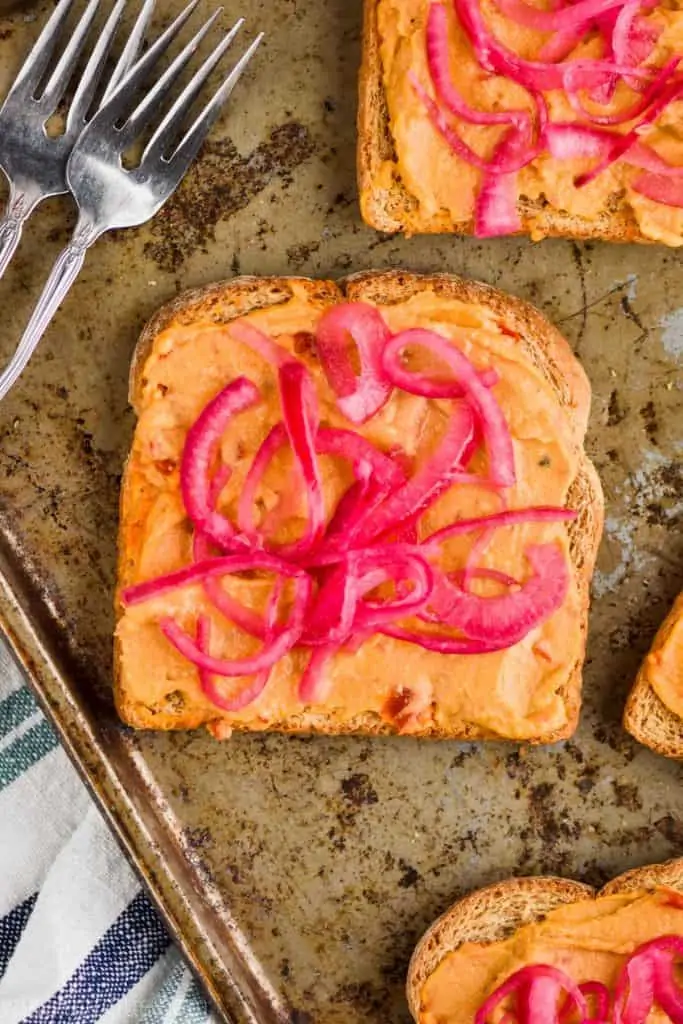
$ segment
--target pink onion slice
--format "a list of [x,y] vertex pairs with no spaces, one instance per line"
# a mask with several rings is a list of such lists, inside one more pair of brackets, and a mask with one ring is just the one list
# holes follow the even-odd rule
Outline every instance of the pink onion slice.
[[560,522],[571,521],[576,518],[576,512],[570,509],[550,506],[537,506],[514,510],[507,510],[485,516],[475,517],[456,521],[432,534],[422,542],[422,547],[437,551],[439,546],[451,538],[490,527],[503,527],[535,522]]
[[588,158],[595,158],[605,159],[610,157],[617,141],[614,133],[591,126],[582,125],[572,122],[557,122],[546,125],[543,138],[549,154],[555,158],[563,160],[568,160]]
[[683,177],[671,177],[666,175],[646,173],[637,177],[631,186],[633,190],[655,202],[678,208],[683,208]]
[[[683,96],[683,78],[676,77],[665,86],[651,104],[648,110],[634,127],[618,138],[609,156],[601,161],[589,172],[578,177],[575,182],[577,187],[582,187],[594,179],[616,160],[620,158],[629,151],[634,144],[640,141],[640,136],[659,116],[668,105]],[[675,58],[678,62],[681,58]]]
[[410,374],[406,372],[401,360],[402,351],[411,344],[426,348],[446,363],[456,379],[466,388],[468,400],[476,412],[480,422],[489,458],[489,475],[499,486],[511,486],[515,481],[514,458],[511,435],[502,411],[491,391],[483,385],[473,365],[459,349],[445,338],[432,331],[421,329],[413,329],[401,333],[392,338],[385,348],[383,360],[384,369],[390,379],[399,386],[410,392]]
[[132,606],[174,591],[181,587],[204,582],[207,578],[215,578],[237,573],[258,570],[295,579],[299,581],[305,580],[309,593],[310,589],[310,580],[298,566],[291,565],[280,558],[260,552],[251,552],[243,554],[208,558],[167,574],[125,588],[121,594],[122,603],[126,606]]
[[237,538],[233,523],[214,509],[210,474],[212,462],[225,429],[234,416],[254,405],[260,398],[260,393],[253,383],[241,376],[223,389],[204,409],[187,434],[180,469],[180,486],[185,509],[194,526],[220,548],[229,550]]
[[683,1024],[683,991],[674,973],[674,963],[676,959],[683,957],[683,937],[674,935],[667,935],[652,941],[647,948],[647,952],[654,957],[655,987],[656,1000],[674,1024]]
[[654,965],[652,959],[640,950],[636,950],[625,963],[618,977],[614,993],[614,1024],[645,1024],[654,1003],[654,986],[655,982]]
[[372,516],[362,523],[353,540],[354,546],[360,547],[385,534],[395,530],[402,524],[415,519],[451,484],[452,474],[461,468],[461,459],[472,435],[474,427],[472,414],[467,404],[460,404],[455,406],[445,433],[431,458],[420,465],[415,474],[401,487],[388,496]]
[[541,964],[533,964],[522,968],[511,975],[487,998],[475,1015],[474,1024],[490,1024],[493,1012],[514,995],[525,1008],[525,1012],[517,1015],[527,1024],[557,1024],[559,1017],[558,1001],[564,992],[580,1015],[581,1020],[585,1020],[588,1010],[585,998],[579,988],[566,973],[553,966]]
[[325,668],[329,660],[338,650],[337,645],[331,644],[313,649],[298,686],[298,700],[304,704],[317,704],[324,703],[327,699],[331,690],[332,680],[330,676],[325,674]]
[[637,141],[628,151],[624,157],[625,162],[658,175],[676,177],[683,176],[683,164],[679,165],[670,164],[654,150],[650,147]]
[[544,92],[563,88],[563,70],[566,65],[524,60],[512,52],[494,37],[485,23],[478,0],[453,0],[457,15],[469,38],[481,67],[492,73],[498,73],[514,80],[532,92]]
[[[442,3],[434,2],[430,5],[427,23],[426,38],[428,66],[438,97],[452,114],[473,124],[486,125],[515,124],[519,127],[526,124],[530,129],[531,117],[529,111],[523,109],[507,111],[491,112],[474,109],[465,102],[453,84],[450,73],[450,58],[448,40],[448,15]],[[517,0],[507,0],[515,4]],[[620,3],[624,0],[611,0]]]
[[295,357],[289,353],[279,344],[246,320],[240,319],[231,322],[228,327],[228,331],[235,339],[244,344],[262,357],[272,366],[276,369],[291,361],[296,361]]
[[[311,581],[307,574],[285,563],[281,563],[280,573],[294,579],[294,601],[290,616],[286,624],[270,638],[256,655],[240,659],[224,659],[214,658],[201,650],[197,643],[173,618],[166,616],[159,620],[160,629],[172,645],[185,657],[198,667],[213,674],[230,677],[257,674],[270,668],[292,648],[301,635],[311,592]],[[251,556],[249,568],[259,568],[272,564],[269,556],[255,554]]]
[[472,639],[500,641],[512,645],[520,641],[533,629],[548,619],[564,603],[569,587],[569,575],[564,554],[556,544],[529,545],[523,552],[532,569],[532,574],[518,591],[493,597],[483,597],[464,590],[456,582],[447,581],[447,590],[441,590],[441,603],[438,610],[442,622],[459,630]]
[[251,541],[257,541],[259,534],[254,522],[254,505],[257,492],[265,472],[276,452],[288,442],[287,433],[284,423],[280,422],[271,429],[256,453],[244,481],[238,502],[237,520],[240,531]]
[[[237,693],[231,697],[226,697],[218,686],[210,672],[200,668],[199,673],[200,683],[202,690],[212,703],[223,710],[231,712],[239,711],[253,703],[263,691],[268,682],[270,675],[270,669],[265,669],[259,673]],[[210,621],[208,616],[200,616],[197,628],[197,647],[203,654],[208,655],[210,648]]]
[[[433,571],[423,557],[417,554],[403,553],[394,545],[387,545],[385,550],[378,548],[352,554],[349,558],[350,569],[357,577],[359,584],[358,602],[354,625],[362,631],[376,629],[385,624],[418,612],[425,606],[432,592],[434,581]],[[394,581],[397,588],[397,596],[391,600],[377,601],[363,599],[363,594],[384,582]],[[401,593],[399,584],[411,582],[413,587]]]
[[396,625],[385,625],[378,631],[387,636],[423,647],[428,650],[442,654],[467,655],[474,655],[490,653],[506,648],[509,644],[492,641],[479,641],[466,638],[461,638],[447,633],[429,632],[420,632]]
[[521,0],[495,0],[496,7],[507,17],[521,25],[538,31],[551,32],[572,30],[578,24],[585,25],[607,11],[622,7],[625,0],[581,0],[559,10],[546,11],[530,5]]
[[460,137],[452,127],[446,115],[428,93],[413,73],[409,72],[409,80],[414,91],[425,107],[428,116],[434,127],[443,137],[457,157],[482,171],[490,170],[493,162],[498,173],[507,173],[519,170],[534,158],[534,150],[504,161],[500,160],[496,161],[495,154],[491,161],[481,157],[466,143]]
[[522,229],[522,222],[518,207],[518,183],[517,172],[499,173],[495,168],[505,163],[506,159],[520,155],[529,156],[530,150],[527,135],[509,131],[496,148],[491,169],[485,173],[475,202],[474,223],[475,235],[480,238],[494,237],[519,233]]
[[[564,74],[566,95],[574,111],[581,117],[599,125],[615,125],[624,124],[641,116],[651,105],[675,72],[681,58],[675,57],[667,63],[651,81],[642,95],[632,106],[612,114],[595,114],[586,109],[579,98],[580,82],[591,62],[582,60],[571,61],[567,64]],[[633,69],[632,75],[640,77],[650,77],[652,72],[648,70]],[[615,65],[623,75],[625,70],[623,66]]]
[[280,394],[286,431],[300,470],[306,494],[308,510],[308,519],[303,538],[282,548],[279,553],[294,560],[315,545],[323,535],[325,527],[325,510],[321,479],[316,456],[315,446],[320,417],[314,383],[307,369],[300,363],[287,363],[279,369]]
[[[330,385],[337,396],[338,405],[342,413],[353,423],[362,424],[379,411],[389,398],[391,388],[381,371],[381,353],[390,333],[379,311],[369,304],[358,302],[347,302],[334,307],[323,315],[318,325],[316,335],[319,356]],[[347,345],[347,338],[349,334],[356,344],[360,363],[360,376],[356,375]]]
[[[219,580],[209,575],[202,580],[203,588],[209,599],[222,615],[249,634],[263,640],[266,635],[266,627],[263,617],[234,598],[221,587]],[[205,536],[196,532],[193,542],[193,555],[195,562],[201,562],[210,558],[209,545]]]
[[556,63],[565,60],[581,42],[589,28],[588,24],[578,24],[573,27],[558,31],[545,42],[539,51],[538,55],[541,62]]

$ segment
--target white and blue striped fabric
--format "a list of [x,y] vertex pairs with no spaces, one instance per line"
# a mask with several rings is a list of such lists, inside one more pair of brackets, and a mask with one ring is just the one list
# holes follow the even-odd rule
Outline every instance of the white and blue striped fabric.
[[171,942],[159,918],[35,702],[10,654],[0,639],[0,1023],[5,1024],[203,1024],[218,1024],[200,988]]

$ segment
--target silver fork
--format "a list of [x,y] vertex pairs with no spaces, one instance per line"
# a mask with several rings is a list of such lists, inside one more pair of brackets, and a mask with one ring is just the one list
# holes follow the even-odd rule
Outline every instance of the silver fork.
[[156,118],[166,96],[220,13],[220,7],[202,26],[141,100],[136,103],[138,93],[148,80],[153,69],[199,1],[192,0],[138,62],[82,132],[73,149],[67,165],[67,182],[80,211],[71,241],[57,259],[44,290],[12,360],[0,376],[0,400],[4,397],[18,378],[82,266],[87,249],[106,231],[142,224],[153,216],[176,189],[264,35],[258,35],[178,142],[184,120],[208,78],[244,22],[241,18],[206,58],[159,123],[145,147],[138,166],[128,171],[123,166],[123,156]]
[[[58,108],[73,77],[78,59],[83,51],[101,0],[90,0],[44,87],[38,92],[56,47],[59,34],[73,4],[73,0],[60,0],[27,58],[0,110],[0,167],[11,185],[5,216],[0,221],[0,277],[3,274],[19,242],[24,222],[41,200],[67,192],[66,165],[75,141],[85,126],[126,1],[117,0],[93,48],[69,107],[63,135],[49,136],[45,125]],[[103,95],[103,100],[114,91],[134,62],[151,16],[155,0],[145,0]]]

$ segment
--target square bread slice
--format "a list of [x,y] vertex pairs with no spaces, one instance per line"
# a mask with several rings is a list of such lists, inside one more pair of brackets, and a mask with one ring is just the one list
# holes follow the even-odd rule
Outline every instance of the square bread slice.
[[[472,892],[456,902],[430,926],[417,945],[409,965],[406,989],[410,1012],[417,1023],[421,1022],[421,997],[425,984],[445,957],[467,943],[486,944],[504,941],[524,926],[543,920],[547,915],[563,906],[623,894],[649,891],[661,886],[683,894],[683,859],[676,859],[630,870],[615,878],[600,890],[573,880],[551,876],[509,878]],[[459,1020],[456,1024],[469,1024]]]
[[654,639],[650,652],[644,660],[628,699],[624,716],[624,727],[637,740],[657,752],[674,759],[683,759],[683,654],[683,591],[677,599]]
[[[382,232],[475,234],[475,203],[484,173],[456,153],[433,123],[415,89],[414,81],[433,99],[437,98],[426,57],[426,24],[432,0],[364,0],[364,23],[359,95],[357,158],[360,202],[363,220]],[[659,242],[672,246],[683,245],[683,209],[647,198],[631,187],[642,171],[622,160],[615,163],[589,183],[577,188],[574,179],[596,166],[596,157],[556,158],[545,149],[517,174],[517,207],[521,228],[506,233],[527,234],[535,240],[552,236],[620,242]],[[481,69],[451,0],[440,5],[447,14],[451,77],[455,88],[470,107],[489,112],[522,108],[535,115],[535,108],[526,89],[500,75],[489,75]],[[479,0],[485,22],[498,40],[527,59],[535,59],[549,33],[527,30],[504,17],[493,0]],[[641,12],[642,24],[660,37],[653,61],[659,65],[682,53],[683,12],[661,3]],[[680,165],[683,152],[678,126],[683,108],[680,99],[666,107],[647,136],[648,145],[673,165]],[[443,109],[448,127],[485,160],[489,160],[501,138],[501,126],[473,126]],[[553,122],[576,122],[577,116],[561,89],[543,94]],[[595,31],[580,43],[572,55],[591,58],[600,55],[600,41]],[[621,83],[616,98],[619,110],[634,104],[639,96]],[[614,104],[595,110],[601,115],[614,113]]]
[[[122,484],[115,645],[115,697],[122,719],[138,728],[183,729],[205,724],[220,738],[234,730],[372,734],[410,732],[416,735],[467,740],[493,737],[547,744],[573,734],[579,713],[590,582],[602,527],[603,501],[599,480],[583,449],[590,404],[589,382],[565,340],[532,306],[485,286],[448,275],[421,276],[399,271],[361,273],[338,283],[291,278],[239,278],[185,294],[163,308],[144,329],[133,360],[130,395],[138,421]],[[244,317],[302,360],[315,380],[323,421],[347,427],[317,359],[314,332],[323,311],[347,300],[377,305],[391,330],[421,325],[457,338],[476,366],[495,366],[500,378],[494,389],[513,433],[518,480],[508,495],[509,506],[567,505],[578,512],[573,522],[530,524],[497,531],[486,556],[524,578],[528,573],[522,549],[529,543],[547,540],[562,546],[571,569],[570,590],[561,609],[508,650],[477,656],[445,655],[376,633],[354,652],[340,652],[330,660],[331,693],[322,706],[300,704],[296,689],[309,655],[297,647],[278,662],[261,697],[240,712],[222,712],[202,693],[196,668],[172,647],[157,626],[161,615],[175,616],[190,630],[207,608],[202,586],[187,587],[125,609],[120,598],[122,588],[182,567],[191,561],[191,530],[180,495],[179,464],[187,432],[205,404],[236,376],[247,375],[275,404],[244,413],[223,438],[220,454],[234,472],[221,495],[221,511],[233,518],[244,475],[258,446],[280,415],[273,369],[229,334],[231,321]],[[434,410],[426,400],[400,392],[362,430],[387,450],[396,444],[420,457]],[[459,502],[456,517],[498,511],[492,491],[476,486],[448,490],[429,512],[432,530],[450,501]],[[219,655],[243,658],[260,643],[223,621]],[[254,600],[256,582],[230,577],[237,597]],[[339,486],[339,469],[328,467],[326,481]]]

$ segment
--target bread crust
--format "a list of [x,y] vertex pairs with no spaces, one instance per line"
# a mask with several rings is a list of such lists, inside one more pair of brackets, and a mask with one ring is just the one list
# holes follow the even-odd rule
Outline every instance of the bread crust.
[[504,939],[524,925],[542,920],[549,912],[562,905],[639,889],[649,889],[659,885],[666,885],[683,893],[683,858],[626,871],[599,890],[576,881],[550,876],[511,878],[472,892],[455,903],[429,927],[418,943],[409,964],[406,988],[409,1009],[415,1021],[419,1020],[420,994],[426,981],[447,954],[456,950],[465,942],[493,943]]
[[[644,659],[629,695],[623,717],[624,728],[639,742],[656,752],[673,759],[683,760],[683,720],[664,704],[649,682]],[[674,622],[683,617],[683,592],[681,592],[656,635],[651,648],[651,652],[657,649],[663,642]]]
[[[293,282],[306,289],[311,301],[327,304],[344,300],[366,300],[389,304],[402,301],[419,290],[433,289],[438,295],[488,307],[522,338],[528,357],[540,368],[556,392],[560,404],[569,410],[576,448],[580,455],[579,469],[568,496],[568,505],[577,511],[577,518],[569,525],[570,555],[574,563],[581,604],[582,649],[561,690],[567,710],[567,726],[527,740],[533,744],[552,743],[572,735],[577,725],[581,699],[581,679],[587,629],[589,589],[603,524],[603,496],[598,475],[582,449],[590,408],[590,384],[564,337],[532,305],[482,284],[447,274],[419,275],[400,270],[360,272],[337,282],[294,278],[240,278],[185,292],[160,309],[144,328],[133,356],[130,379],[130,402],[139,415],[145,383],[144,367],[160,333],[173,324],[186,324],[201,320],[225,323],[254,310],[289,300]],[[136,728],[187,729],[206,723],[212,732],[220,736],[222,719],[207,723],[205,714],[194,709],[152,708],[128,699],[122,681],[121,649],[116,637],[114,655],[114,695],[120,716]],[[396,733],[393,727],[374,713],[364,713],[342,726],[330,723],[324,712],[308,711],[292,714],[287,723],[263,727],[262,731],[302,733],[379,735]],[[118,581],[115,611],[118,620],[123,613],[117,593],[128,584],[124,537],[131,515],[127,466],[122,481],[120,508]],[[468,740],[502,738],[481,728],[466,725],[458,735],[433,725],[415,734],[424,737]]]
[[[359,85],[357,167],[361,213],[366,223],[377,230],[390,233],[451,233],[474,235],[474,220],[455,221],[444,211],[432,216],[422,215],[416,220],[416,201],[395,175],[390,187],[383,185],[380,170],[387,160],[397,164],[384,88],[377,12],[379,0],[364,0],[362,58]],[[605,211],[596,219],[564,213],[540,201],[517,199],[522,227],[516,234],[525,235],[532,234],[547,237],[565,237],[580,240],[596,239],[613,242],[653,244],[653,239],[644,236],[632,211],[620,204],[620,195],[616,193],[608,199]]]

